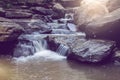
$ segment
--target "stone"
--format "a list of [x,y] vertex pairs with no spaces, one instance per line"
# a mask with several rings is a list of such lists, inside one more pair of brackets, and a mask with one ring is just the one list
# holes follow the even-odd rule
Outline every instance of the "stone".
[[69,31],[71,30],[59,29],[52,29],[51,35],[52,34],[73,34],[75,32]]
[[50,15],[54,14],[54,11],[52,9],[48,9],[43,7],[32,7],[31,10],[35,13],[42,15]]
[[5,11],[1,6],[0,8],[0,16],[3,17],[5,16]]
[[19,19],[32,18],[32,14],[26,11],[20,10],[9,10],[8,12],[7,10],[5,16],[6,18]]
[[28,23],[28,25],[27,32],[30,33],[37,31],[42,34],[46,34],[44,33],[48,34],[46,33],[51,33],[52,30],[51,29],[47,24],[48,23],[43,22],[45,21],[39,20],[30,20],[32,21]]
[[118,10],[115,10],[104,17],[95,21],[88,24],[85,28],[85,32],[88,38],[95,38],[108,39],[118,41],[120,41],[120,38],[118,36],[120,33],[119,28],[120,30],[119,24],[120,26],[120,19],[119,12],[120,14],[120,9],[116,9]]
[[115,53],[113,51],[115,47],[115,42],[113,41],[97,40],[90,40],[86,41],[80,44],[78,41],[79,44],[78,44],[72,48],[72,53],[68,55],[68,59],[72,59],[77,60],[83,62],[97,63],[98,62],[104,61],[109,58],[110,60],[110,55],[112,55]]
[[64,17],[65,15],[65,9],[62,5],[58,3],[54,3],[54,4],[52,8],[55,13],[52,15],[53,20],[54,19],[59,19]]
[[0,55],[12,55],[12,51],[13,51],[16,44],[17,44],[17,40],[20,34],[21,35],[23,33],[24,29],[19,25],[15,23],[9,22],[0,22]]
[[[66,56],[70,53],[72,53],[72,48],[73,48],[78,45],[78,41],[79,43],[80,44],[86,41],[85,39],[85,35],[81,33],[76,33],[78,34],[55,34],[47,35],[48,37],[46,39],[48,43],[49,49],[53,51],[58,52],[58,54],[65,56],[66,54]],[[63,55],[62,53],[63,51]]]

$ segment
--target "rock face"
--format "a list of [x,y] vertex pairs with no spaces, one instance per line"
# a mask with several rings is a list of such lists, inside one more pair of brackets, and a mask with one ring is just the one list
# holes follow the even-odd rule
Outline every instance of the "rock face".
[[17,24],[13,23],[5,22],[0,22],[0,54],[4,54],[2,55],[7,54],[11,54],[13,49],[14,49],[14,47],[17,41],[18,36],[23,32],[23,28]]
[[112,52],[115,47],[115,42],[111,41],[97,40],[89,40],[83,43],[79,46],[73,48],[73,53],[69,54],[68,57],[69,58],[77,60],[84,62],[93,62],[94,63],[99,62],[103,60],[111,54],[113,54],[113,52]]
[[97,38],[101,38],[115,40],[119,41],[120,39],[118,36],[119,33],[120,35],[120,30],[119,32],[120,28],[119,26],[120,24],[120,19],[119,12],[120,14],[120,9],[118,9],[114,11],[108,15],[102,18],[90,23],[86,26],[85,31],[88,37]]

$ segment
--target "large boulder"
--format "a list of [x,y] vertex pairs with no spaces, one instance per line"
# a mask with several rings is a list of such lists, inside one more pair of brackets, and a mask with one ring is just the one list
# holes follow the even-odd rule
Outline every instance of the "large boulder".
[[89,23],[98,19],[101,18],[109,13],[109,11],[106,5],[104,5],[106,4],[98,0],[97,2],[97,0],[93,2],[91,1],[84,0],[81,2],[81,6],[77,8],[76,9],[74,17],[74,20],[78,27],[78,29],[81,29],[81,27],[83,31],[84,27],[83,26],[88,24]]
[[118,36],[120,33],[119,29],[120,30],[119,24],[120,26],[120,17],[119,12],[120,14],[120,9],[116,9],[118,10],[115,10],[108,15],[107,15],[102,18],[98,19],[95,21],[90,23],[85,27],[85,31],[87,35],[87,37],[96,38],[101,38],[115,40],[119,41],[120,39]]
[[115,42],[114,41],[110,41],[98,40],[89,40],[85,42],[84,42],[80,44],[80,42],[78,46],[74,46],[72,49],[72,53],[67,56],[69,57],[67,58],[72,59],[84,62],[90,62],[95,63],[100,62],[105,60],[113,54],[113,50],[115,47]]
[[[87,40],[83,39],[85,38],[85,34],[78,33],[76,34],[56,34],[48,35],[48,37],[46,39],[48,43],[49,47],[50,50],[55,51],[59,54],[64,56],[70,54],[68,53],[72,53],[72,48],[76,47],[74,46],[80,45]],[[79,44],[78,43],[79,41]]]
[[15,44],[16,46],[17,40],[17,39],[19,36],[24,30],[22,27],[17,24],[9,22],[0,22],[0,54],[4,55],[7,54],[12,54],[12,52],[14,48]]

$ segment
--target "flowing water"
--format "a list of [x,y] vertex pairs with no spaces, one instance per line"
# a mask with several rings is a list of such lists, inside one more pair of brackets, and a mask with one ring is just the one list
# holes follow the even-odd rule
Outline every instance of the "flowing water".
[[[1,66],[0,71],[0,80],[119,80],[120,76],[119,75],[120,71],[120,67],[119,66],[109,65],[111,64],[103,65],[92,65],[80,63],[75,62],[71,61],[66,61],[65,58],[56,56],[57,55],[52,55],[51,59],[46,57],[50,56],[49,53],[45,53],[49,56],[43,56],[43,54],[40,58],[40,55],[38,59],[38,57],[34,57],[24,60],[19,58],[19,59],[11,61],[6,63],[2,63],[2,65],[6,66],[7,64],[7,68]],[[11,73],[9,72],[8,71],[8,70],[12,72]],[[57,59],[58,57],[60,59]],[[56,59],[54,59],[55,57]],[[8,65],[9,63],[9,67]],[[2,73],[1,71],[2,69]],[[45,58],[47,59],[44,59]]]
[[63,46],[64,45],[60,45],[56,51],[57,52],[53,52],[49,50],[47,50],[47,46],[48,48],[46,41],[40,36],[34,35],[34,34],[32,35],[21,35],[19,39],[19,42],[15,49],[14,54],[15,58],[0,58],[0,80],[120,80],[120,75],[119,77],[120,71],[120,66],[116,66],[112,64],[100,65],[96,65],[88,64],[72,61],[68,61],[65,56],[61,56],[61,55],[65,55],[68,48]]
[[[33,55],[26,56],[22,56],[18,58],[12,58],[0,59],[0,80],[119,80],[120,76],[119,77],[120,70],[120,66],[116,66],[112,64],[100,65],[94,65],[90,64],[80,63],[73,61],[68,61],[65,56],[58,55],[57,53],[51,51],[46,49],[47,48],[42,46],[47,45],[42,43],[46,43],[42,40],[38,41],[39,40],[35,41],[33,39],[32,43],[34,44],[32,48],[35,48],[36,51],[35,52]],[[60,50],[65,50],[61,47],[63,46],[60,46],[57,51],[60,52],[61,55],[62,53]],[[24,43],[24,42],[20,45],[29,46],[32,44],[26,44]],[[18,50],[23,48],[19,45],[21,44],[18,44],[18,46],[20,46]],[[32,39],[30,38],[26,37],[28,38],[26,39]],[[63,52],[63,54],[65,54],[64,51]]]

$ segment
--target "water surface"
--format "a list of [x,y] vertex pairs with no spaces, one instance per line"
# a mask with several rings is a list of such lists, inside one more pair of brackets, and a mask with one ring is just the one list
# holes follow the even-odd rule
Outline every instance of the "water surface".
[[[4,62],[0,64],[3,64],[2,65],[2,66],[0,65],[0,69],[1,67],[3,71],[5,71],[7,70],[3,67],[3,65],[8,67],[7,69],[13,72],[9,73],[10,72],[3,73],[8,76],[1,76],[3,77],[9,77],[7,78],[2,80],[119,80],[120,76],[119,77],[120,70],[120,66],[116,66],[112,64],[100,65],[92,65],[88,64],[80,63],[73,61],[68,61],[64,58],[60,57],[62,59],[54,59],[54,57],[50,58],[47,58],[46,53],[45,56],[40,57],[41,55],[38,57],[33,57],[28,59],[24,58],[16,60],[7,60],[7,62],[3,61],[5,60],[0,60],[0,61]],[[54,56],[56,55],[51,55]],[[25,59],[27,60],[24,60]],[[1,72],[0,74],[1,75]],[[0,79],[1,80],[3,79]]]

